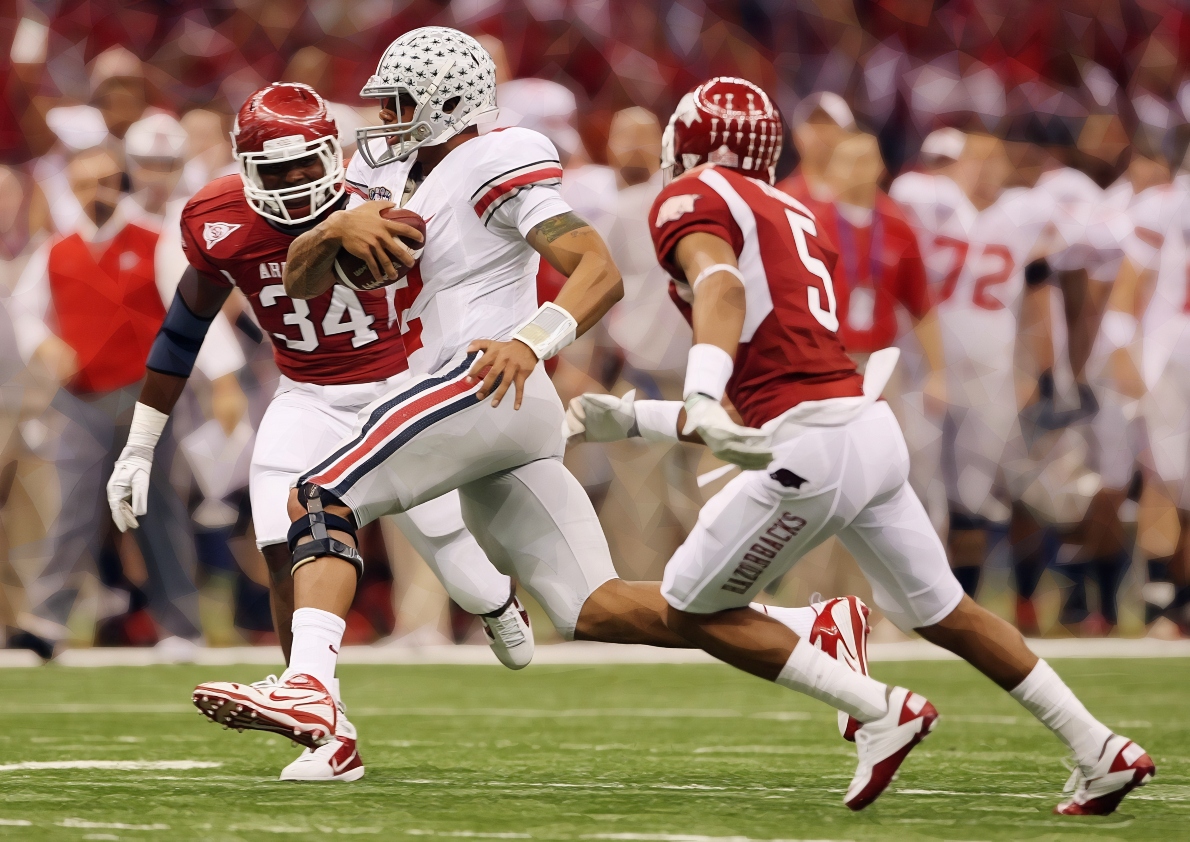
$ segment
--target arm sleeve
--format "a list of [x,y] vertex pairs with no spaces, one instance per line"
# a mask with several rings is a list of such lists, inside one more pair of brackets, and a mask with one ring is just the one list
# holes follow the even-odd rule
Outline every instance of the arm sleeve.
[[494,221],[498,227],[518,231],[522,237],[544,220],[573,209],[559,195],[562,171],[556,149],[544,135],[526,129],[513,128],[488,133],[490,149],[474,169],[474,185],[469,201],[482,223],[490,227]]
[[673,253],[679,241],[687,235],[698,232],[709,233],[728,242],[738,258],[743,246],[743,235],[724,200],[714,190],[692,177],[686,176],[668,186],[655,200],[649,215],[649,226],[658,262],[674,278],[686,282],[681,270],[673,260]]
[[368,182],[369,168],[357,152],[351,159],[346,170],[345,185],[348,196],[347,209],[351,209],[359,206],[368,200]]
[[195,367],[210,381],[240,370],[246,363],[246,359],[230,324],[221,311],[212,322],[195,362]]
[[930,306],[927,277],[924,264],[916,236],[910,226],[906,223],[897,226],[896,235],[902,242],[898,270],[898,298],[902,305],[917,319],[921,319],[928,313]]
[[231,285],[224,277],[218,268],[209,259],[200,239],[201,235],[197,233],[200,222],[189,213],[190,209],[188,206],[183,212],[180,224],[182,249],[188,263],[201,273],[209,277],[218,283],[226,285]]
[[573,210],[561,196],[558,187],[554,185],[534,184],[519,190],[501,205],[492,215],[491,220],[519,231],[522,237],[527,237],[531,230],[546,220]]
[[52,301],[48,277],[48,263],[49,243],[37,250],[29,259],[9,299],[9,310],[13,325],[17,349],[23,361],[28,364],[37,349],[52,333],[47,324]]

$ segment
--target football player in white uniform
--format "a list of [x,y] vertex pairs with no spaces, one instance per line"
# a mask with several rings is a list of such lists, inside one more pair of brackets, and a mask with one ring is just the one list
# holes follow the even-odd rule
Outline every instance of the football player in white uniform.
[[[286,292],[298,299],[322,295],[335,284],[332,267],[342,246],[368,260],[376,278],[396,279],[395,260],[411,268],[396,285],[402,333],[415,377],[359,413],[356,430],[331,455],[298,479],[289,504],[295,536],[293,646],[290,664],[278,684],[266,688],[219,681],[198,686],[193,701],[214,720],[232,727],[277,731],[304,745],[318,745],[334,734],[338,712],[326,688],[332,677],[361,561],[354,538],[357,527],[379,516],[408,509],[458,489],[468,527],[498,569],[512,575],[537,599],[563,637],[678,647],[691,645],[667,627],[659,583],[625,582],[617,577],[600,526],[586,493],[560,462],[565,445],[564,410],[541,364],[595,323],[622,294],[621,278],[598,234],[570,210],[556,190],[561,173],[555,150],[543,135],[515,127],[479,135],[476,124],[495,115],[495,65],[475,40],[450,28],[426,27],[403,35],[389,47],[362,95],[381,100],[383,126],[360,130],[359,158],[347,174],[356,207],[332,215],[292,243],[285,271]],[[858,654],[865,644],[866,622],[859,600],[844,597],[817,606],[769,611],[809,639],[824,625]],[[364,199],[400,199],[427,222],[421,261],[393,239],[381,214],[392,202]],[[540,254],[568,278],[555,303],[537,307],[534,287]],[[827,657],[831,669],[864,672],[863,663],[845,665]]]
[[[212,319],[234,287],[240,289],[271,340],[282,375],[278,389],[261,422],[253,450],[249,482],[256,540],[271,573],[270,603],[283,655],[289,661],[293,600],[286,506],[289,488],[310,462],[323,456],[349,431],[359,410],[410,376],[399,331],[390,319],[391,305],[382,293],[356,293],[342,287],[309,302],[287,299],[279,277],[290,243],[300,233],[346,204],[337,129],[321,97],[306,85],[283,83],[266,86],[249,97],[237,118],[232,141],[242,173],[218,178],[189,200],[181,216],[181,233],[189,265],[147,362],[148,370],[127,443],[107,486],[114,521],[121,530],[138,527],[137,517],[145,514],[145,493],[157,439],[184,387]],[[517,670],[530,662],[535,644],[508,576],[496,571],[463,525],[457,495],[445,496],[396,518],[397,524],[458,604],[482,617],[494,650],[505,665]],[[365,774],[352,724],[341,714],[335,738],[317,750],[305,752],[282,772],[281,779],[353,781]],[[356,347],[382,351],[362,365],[356,358]],[[337,682],[331,682],[330,689],[338,700]]]
[[[930,300],[935,307],[952,293],[967,254],[976,209],[956,180],[971,169],[972,155],[962,156],[969,138],[955,128],[936,130],[924,140],[921,152],[922,170],[907,171],[896,177],[889,187],[889,196],[903,208],[915,232],[926,271]],[[948,510],[945,485],[940,478],[945,406],[932,405],[923,388],[928,374],[924,352],[914,334],[907,334],[901,343],[902,353],[901,364],[909,371],[908,380],[912,385],[901,398],[903,406],[899,414],[910,455],[910,481],[940,534],[948,535]]]
[[[1187,271],[1187,245],[1190,241],[1190,193],[1181,179],[1169,179],[1170,165],[1160,152],[1153,148],[1147,157],[1137,151],[1125,179],[1109,190],[1109,199],[1125,207],[1136,229],[1136,240],[1156,251],[1142,278],[1138,295],[1115,294],[1111,303],[1118,312],[1106,313],[1095,350],[1108,374],[1115,377],[1124,410],[1130,408],[1127,399],[1139,397],[1148,446],[1142,456],[1146,478],[1146,500],[1151,490],[1159,501],[1147,507],[1151,513],[1172,506],[1178,511],[1178,528],[1154,529],[1151,533],[1167,533],[1164,543],[1172,543],[1170,532],[1178,532],[1177,544],[1152,551],[1142,541],[1142,548],[1152,553],[1145,596],[1149,621],[1163,613],[1178,624],[1183,635],[1190,635],[1190,421],[1190,332],[1190,288]],[[1129,300],[1138,306],[1130,310]]]

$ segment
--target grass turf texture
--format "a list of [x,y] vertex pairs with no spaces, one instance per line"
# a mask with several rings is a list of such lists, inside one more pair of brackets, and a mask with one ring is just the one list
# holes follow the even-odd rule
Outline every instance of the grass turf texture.
[[[879,677],[923,691],[937,704],[943,718],[930,740],[914,751],[891,790],[863,813],[851,814],[840,799],[854,768],[853,747],[839,739],[833,711],[809,699],[720,666],[534,667],[518,675],[497,667],[343,666],[340,676],[360,738],[368,775],[360,783],[311,785],[278,782],[276,773],[297,754],[291,742],[269,734],[225,732],[201,717],[189,704],[190,689],[201,679],[256,680],[262,670],[248,666],[0,670],[0,836],[6,840],[161,839],[212,840],[319,839],[348,834],[381,839],[486,838],[670,840],[706,839],[996,840],[1183,839],[1190,836],[1190,663],[1184,660],[1055,661],[1056,668],[1103,721],[1141,742],[1155,758],[1159,776],[1106,819],[1071,819],[1050,815],[1067,775],[1060,744],[1011,700],[963,664],[949,662],[876,664]],[[185,770],[4,769],[20,762],[81,761],[216,761],[220,767]]]

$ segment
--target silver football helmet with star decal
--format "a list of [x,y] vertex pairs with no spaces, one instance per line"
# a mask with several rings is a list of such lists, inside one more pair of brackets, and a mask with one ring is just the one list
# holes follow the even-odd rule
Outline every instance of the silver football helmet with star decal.
[[[430,26],[413,30],[396,39],[385,51],[374,74],[361,91],[361,97],[379,99],[395,98],[396,122],[357,130],[358,151],[368,165],[376,167],[394,160],[402,160],[421,146],[438,145],[474,125],[495,119],[498,113],[495,91],[495,65],[490,56],[474,38],[451,28]],[[403,120],[400,105],[402,96],[413,100],[414,109],[408,121]]]

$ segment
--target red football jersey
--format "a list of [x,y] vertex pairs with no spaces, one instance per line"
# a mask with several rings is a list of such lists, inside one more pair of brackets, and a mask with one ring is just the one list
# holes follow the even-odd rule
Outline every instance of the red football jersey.
[[272,340],[275,360],[282,374],[294,380],[325,385],[378,382],[408,369],[395,302],[395,286],[373,291],[355,291],[338,284],[313,300],[290,299],[285,293],[282,277],[289,246],[297,234],[283,233],[253,211],[246,200],[238,174],[214,180],[191,198],[182,213],[182,242],[189,264],[212,280],[237,286],[249,300],[258,322]]
[[673,261],[675,246],[687,233],[709,232],[731,244],[745,280],[746,312],[743,330],[727,395],[749,426],[759,426],[803,401],[862,395],[862,380],[838,335],[837,305],[832,277],[838,257],[829,244],[818,238],[814,215],[800,202],[765,183],[719,167],[709,166],[693,170],[672,182],[657,197],[650,213],[650,228],[659,262],[672,275],[671,292],[689,320],[692,293],[680,268]]
[[801,201],[815,214],[821,238],[832,243],[841,256],[835,274],[841,337],[849,352],[870,353],[892,345],[898,337],[897,304],[901,305],[917,319],[924,317],[931,306],[924,264],[914,231],[900,208],[882,190],[878,194],[871,221],[866,225],[853,225],[844,218],[835,204],[812,199],[804,181],[791,178],[781,184],[782,188]]

